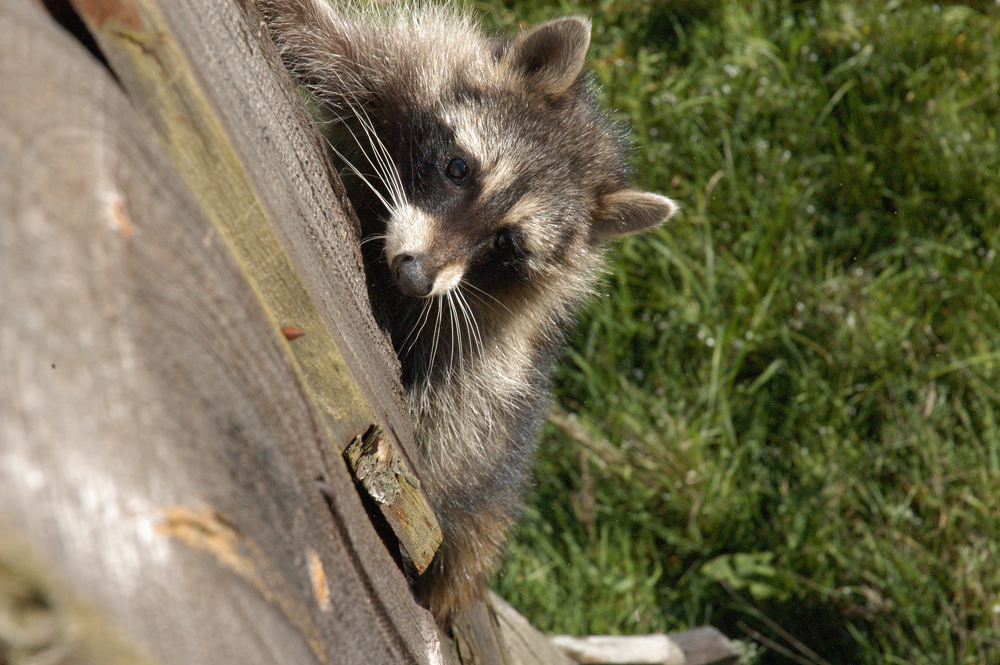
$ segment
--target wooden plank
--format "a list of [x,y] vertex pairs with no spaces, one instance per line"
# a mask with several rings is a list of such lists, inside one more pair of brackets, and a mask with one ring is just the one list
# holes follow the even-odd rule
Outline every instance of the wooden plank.
[[430,564],[441,541],[441,533],[437,524],[428,519],[412,523],[415,511],[407,508],[414,503],[412,495],[419,489],[419,480],[405,469],[398,450],[384,434],[380,427],[373,426],[364,434],[357,437],[344,453],[355,478],[377,504],[395,533],[404,533],[412,535],[405,541],[400,540],[402,548],[413,547],[421,548],[405,551],[418,573],[423,573]]
[[579,663],[588,664],[675,665],[687,665],[684,653],[679,646],[666,635],[660,634],[631,636],[599,635],[582,636],[556,635],[551,637],[551,641]]
[[732,665],[740,661],[741,655],[731,641],[717,629],[711,626],[703,626],[685,632],[671,635],[671,639],[679,646],[684,653],[687,665]]
[[669,635],[663,634],[652,634],[629,636],[595,635],[579,637],[564,635],[551,636],[552,642],[580,664],[631,665],[727,665],[738,662],[741,654],[720,631],[710,626],[704,626],[688,631]]
[[155,663],[143,647],[123,634],[89,603],[79,598],[70,587],[57,580],[36,561],[34,552],[23,544],[6,537],[0,537],[0,664],[18,665],[22,663],[77,663],[81,665],[151,665]]
[[[272,153],[248,157],[261,145],[286,146],[288,115],[303,107],[297,96],[274,94],[289,79],[280,64],[264,57],[266,34],[261,32],[259,17],[253,18],[232,3],[197,4],[196,14],[187,3],[150,0],[74,0],[126,90],[153,125],[170,158],[206,212],[221,240],[230,248],[277,328],[293,328],[300,333],[290,345],[303,389],[317,402],[341,451],[374,422],[385,422],[387,432],[408,434],[410,427],[397,401],[385,399],[401,393],[388,364],[369,350],[387,346],[380,335],[376,335],[364,291],[356,237],[331,189],[327,171],[312,175],[311,188],[326,185],[325,200],[334,218],[308,220],[293,195],[307,180],[292,181],[290,173],[302,171],[303,154],[297,154],[294,162],[274,167]],[[390,510],[382,503],[377,503],[407,553],[434,552],[441,540],[439,525],[419,487],[411,485]],[[419,476],[412,453],[407,454],[410,436],[392,438],[402,454],[402,464],[410,476]],[[233,125],[256,110],[260,124],[252,129]],[[284,109],[287,115],[263,114],[255,106],[269,96],[268,108]],[[363,391],[355,377],[382,379]],[[389,402],[395,410],[377,412],[369,405]],[[316,133],[302,112],[296,118],[305,123],[302,133]],[[341,350],[353,348],[355,361],[349,364]],[[313,157],[316,164],[329,166],[322,151]],[[235,77],[243,84],[237,88],[224,86]],[[315,293],[332,295],[327,301],[313,299]],[[284,190],[274,190],[273,182],[287,182]],[[340,274],[354,279],[330,280]],[[319,243],[321,237],[339,242]]]
[[514,665],[511,659],[511,651],[501,628],[499,620],[492,603],[485,599],[478,599],[461,608],[452,620],[450,636],[454,662],[464,665]]
[[490,603],[499,620],[504,639],[510,651],[512,665],[573,665],[578,663],[692,665],[731,665],[739,661],[740,653],[722,633],[713,627],[707,626],[676,634],[653,634],[633,636],[593,636],[577,637],[562,635],[549,637],[534,628],[523,616],[496,594],[491,594]]
[[326,393],[321,402],[329,425],[336,431],[344,430],[354,433],[365,430],[374,417],[349,372],[329,329],[324,325],[264,211],[238,157],[203,94],[193,70],[156,3],[81,0],[77,6],[130,95],[150,119],[178,173],[189,186],[221,238],[236,255],[244,271],[278,326],[293,326],[307,333],[291,347],[304,373],[311,374],[310,387]]
[[568,656],[565,651],[557,647],[549,638],[534,627],[518,612],[498,595],[490,593],[490,603],[497,616],[504,639],[509,649],[512,665],[576,665],[577,662]]
[[[301,374],[273,312],[266,309],[227,246],[115,80],[31,2],[0,1],[0,363],[0,550],[23,548],[17,559],[44,573],[30,583],[44,586],[43,576],[79,600],[147,660],[164,663],[427,663],[432,656],[435,632],[429,615],[413,603],[406,581],[372,528],[322,412],[300,382]],[[333,488],[330,506],[314,485],[317,477]],[[89,662],[109,662],[93,653]]]

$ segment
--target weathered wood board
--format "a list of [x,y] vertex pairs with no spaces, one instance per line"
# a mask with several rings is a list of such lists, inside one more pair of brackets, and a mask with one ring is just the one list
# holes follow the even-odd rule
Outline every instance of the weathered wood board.
[[[110,631],[123,636],[122,662],[202,663],[427,662],[437,634],[428,615],[413,603],[405,580],[370,524],[327,422],[303,387],[288,344],[240,265],[112,76],[31,2],[0,1],[0,366],[0,558],[0,569],[13,570],[60,603],[77,603]],[[31,648],[67,648],[84,662],[106,662],[89,648],[76,622]],[[313,484],[319,478],[335,489],[330,506]]]
[[[283,330],[295,330],[297,337],[291,348],[303,389],[310,393],[341,451],[374,421],[384,425],[388,444],[400,450],[406,472],[418,478],[409,424],[404,417],[393,356],[373,323],[363,291],[355,227],[330,185],[338,186],[316,132],[276,57],[259,17],[252,4],[198,3],[197,12],[184,3],[149,0],[76,0],[76,6],[133,103],[142,112],[222,240],[230,248],[266,311]],[[417,487],[391,505],[377,504],[406,552],[433,554],[441,540],[436,518]],[[301,191],[317,194],[313,209],[302,209]],[[304,145],[290,156],[271,146],[294,146],[296,137]],[[412,563],[423,571],[430,558],[417,556]],[[309,163],[323,167],[314,173],[303,173]],[[309,160],[307,139],[311,139],[315,155]],[[265,115],[255,106],[266,98]],[[245,125],[247,118],[258,119],[257,127]],[[215,21],[205,21],[206,14],[218,14]]]
[[653,634],[624,636],[620,635],[595,635],[580,637],[564,635],[555,635],[550,638],[551,643],[559,647],[580,664],[633,665],[733,665],[740,660],[741,652],[719,631],[713,627],[704,626],[685,632],[671,635]]
[[[417,464],[397,376],[395,355],[371,318],[357,246],[356,223],[345,212],[350,208],[319,137],[291,81],[275,53],[253,2],[178,0],[73,0],[130,98],[156,133],[176,169],[244,263],[243,267],[283,325],[303,328],[307,333],[293,349],[310,383],[337,382],[346,368],[361,394],[321,396],[323,412],[335,414],[330,423],[342,451],[350,444],[361,421],[352,422],[345,412],[369,409],[385,420],[411,466]],[[327,348],[315,346],[317,337],[330,334],[344,366],[324,364]],[[303,306],[300,287],[327,330],[316,330]],[[281,255],[276,253],[271,233],[280,241]]]

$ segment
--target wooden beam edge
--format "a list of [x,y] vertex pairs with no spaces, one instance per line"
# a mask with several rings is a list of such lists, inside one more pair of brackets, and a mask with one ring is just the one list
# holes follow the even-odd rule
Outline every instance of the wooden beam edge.
[[[348,421],[353,432],[363,432],[377,420],[339,348],[294,267],[223,128],[209,104],[192,69],[155,0],[71,0],[130,96],[152,125],[176,169],[201,204],[215,232],[231,252],[283,344],[305,395],[322,417],[330,439],[345,449],[352,440],[340,441],[331,433]],[[426,567],[441,541],[440,528],[427,499],[416,483],[407,483],[405,497],[384,514],[418,570]],[[417,477],[400,457],[404,477]]]
[[430,564],[442,539],[441,530],[429,506],[419,501],[419,480],[407,471],[401,455],[392,440],[384,435],[380,427],[374,426],[363,435],[359,435],[347,449],[344,455],[357,481],[378,506],[418,573],[423,573]]

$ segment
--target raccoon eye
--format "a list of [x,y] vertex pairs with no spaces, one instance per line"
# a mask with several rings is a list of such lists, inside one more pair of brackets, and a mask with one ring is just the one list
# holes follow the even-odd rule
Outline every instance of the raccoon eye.
[[495,233],[493,241],[494,248],[498,253],[505,254],[511,254],[515,248],[515,242],[512,231],[508,228],[502,228]]
[[465,181],[468,175],[468,166],[464,160],[458,156],[449,161],[445,168],[445,175],[455,184],[461,186]]

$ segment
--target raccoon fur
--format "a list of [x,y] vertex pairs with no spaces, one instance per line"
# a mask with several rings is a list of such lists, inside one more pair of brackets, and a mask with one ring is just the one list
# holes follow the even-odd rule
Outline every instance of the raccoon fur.
[[605,241],[650,229],[672,216],[678,208],[669,198],[632,189],[625,157],[628,146],[623,130],[596,106],[584,65],[590,38],[590,21],[579,16],[554,20],[507,39],[487,35],[463,11],[441,4],[330,2],[326,0],[258,0],[284,63],[308,94],[322,129],[346,174],[345,184],[362,226],[362,249],[374,313],[397,353],[422,460],[425,489],[442,526],[444,541],[429,570],[413,584],[419,597],[442,624],[467,601],[483,593],[520,508],[539,428],[549,400],[551,369],[578,306],[592,292]]

